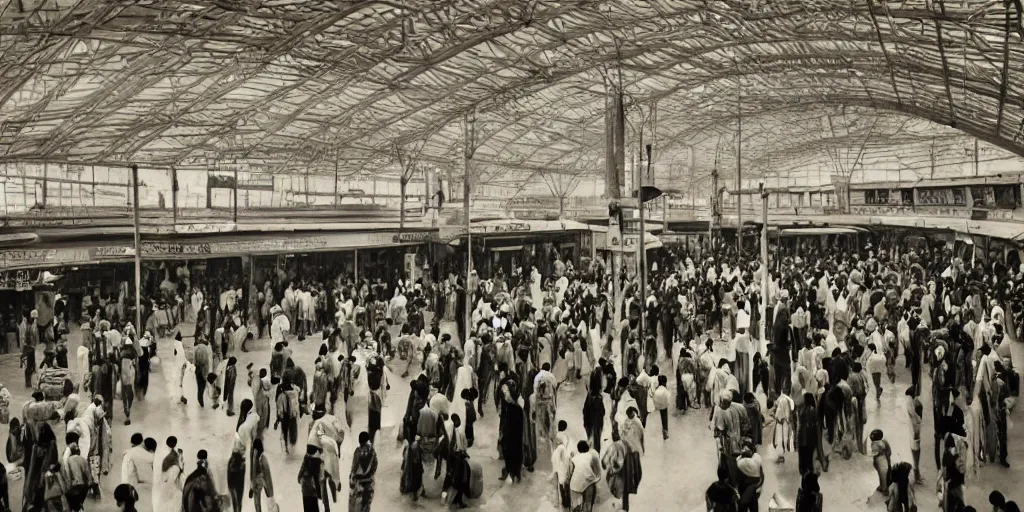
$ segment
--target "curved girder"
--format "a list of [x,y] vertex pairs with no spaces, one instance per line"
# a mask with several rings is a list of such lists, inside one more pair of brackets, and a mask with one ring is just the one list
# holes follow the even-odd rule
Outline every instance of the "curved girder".
[[[462,116],[472,108],[497,126],[479,155],[496,166],[536,169],[600,165],[604,81],[619,70],[632,101],[659,104],[658,139],[692,145],[695,129],[729,117],[735,91],[742,87],[744,112],[780,112],[795,104],[867,106],[948,124],[1018,154],[1024,154],[1017,132],[1022,116],[1018,75],[1024,48],[1015,38],[1006,38],[1005,8],[993,2],[967,2],[935,12],[908,3],[834,0],[765,2],[662,0],[597,3],[581,1],[446,1],[336,2],[305,0],[252,7],[228,2],[118,2],[114,0],[87,0],[51,13],[20,13],[12,6],[0,15],[0,160],[54,160],[89,163],[133,160],[144,165],[194,164],[205,159],[231,158],[281,164],[297,160],[332,170],[343,154],[347,173],[362,168],[391,143],[424,140],[424,159],[449,162]],[[710,92],[698,95],[711,108],[697,109],[692,101],[679,101],[699,86]],[[88,60],[66,48],[92,44],[97,51]],[[112,64],[118,55],[129,55],[123,65]],[[20,97],[37,93],[44,87],[43,99]]]

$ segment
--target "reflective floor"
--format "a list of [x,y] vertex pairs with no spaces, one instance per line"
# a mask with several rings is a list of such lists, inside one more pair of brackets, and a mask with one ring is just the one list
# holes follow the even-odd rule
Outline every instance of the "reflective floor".
[[[104,500],[87,502],[88,511],[116,511],[110,494],[120,480],[120,461],[133,432],[156,438],[162,446],[168,435],[176,435],[185,454],[186,473],[195,468],[195,452],[207,449],[213,467],[223,474],[237,417],[227,417],[223,409],[199,408],[194,381],[185,383],[188,405],[181,405],[171,398],[166,383],[172,340],[160,340],[159,351],[165,367],[151,376],[150,396],[134,405],[132,426],[124,426],[120,401],[115,404],[113,427],[115,435],[114,470],[103,480]],[[670,439],[662,440],[657,416],[652,416],[648,426],[642,480],[638,495],[631,497],[632,511],[703,511],[703,491],[715,479],[716,453],[705,409],[670,417]],[[548,451],[542,446],[537,470],[515,485],[498,480],[501,465],[495,448],[498,415],[489,407],[476,426],[476,445],[468,452],[485,470],[485,493],[480,500],[471,501],[471,509],[515,512],[558,510]],[[408,379],[400,378],[405,362],[394,364],[388,376],[391,386],[382,419],[383,430],[376,445],[380,461],[373,510],[443,510],[448,508],[438,500],[423,499],[415,503],[398,493],[402,448],[394,441],[409,392]],[[848,461],[834,456],[829,470],[820,480],[827,511],[885,510],[881,495],[873,491],[877,485],[869,456],[855,455]],[[880,404],[869,397],[867,431],[880,427],[892,445],[895,461],[910,460],[908,423],[902,397],[910,378],[902,368],[896,386],[885,389]],[[1010,498],[1024,499],[1024,494],[1015,487],[1024,474],[1024,446],[1021,428],[1010,425],[1010,470],[992,464],[981,468],[978,479],[969,483],[966,493],[968,503],[982,509],[992,488],[1001,490]],[[278,500],[286,512],[300,509],[296,501],[283,501],[300,496],[296,478],[302,456],[284,455],[277,432],[271,430],[265,439]],[[778,453],[769,445],[759,449],[765,462],[766,480],[761,498],[761,510],[768,511],[768,501],[775,493],[792,504],[799,484],[796,453],[788,454],[784,463],[775,463]],[[916,490],[921,511],[938,510],[934,489],[937,474],[932,451],[930,397],[922,396],[926,414],[922,447],[922,472],[925,483]],[[558,418],[566,420],[573,440],[584,438],[582,422],[583,387],[581,383],[560,388]],[[342,450],[341,470],[350,468],[355,436],[367,426],[365,376],[350,402],[355,430],[347,435]],[[13,393],[12,412],[18,411],[31,394],[24,386],[16,355],[0,356],[0,379]],[[236,401],[252,397],[245,384],[244,367],[251,361],[258,367],[269,365],[271,348],[269,340],[260,340],[251,352],[238,354],[240,371]],[[317,336],[292,344],[295,361],[310,374],[321,339]],[[620,509],[602,481],[597,509],[603,512]],[[21,481],[10,483],[11,502],[16,509],[21,503]],[[140,510],[151,510],[150,487],[142,484]],[[1024,347],[1016,345],[1012,351],[1016,368],[1024,365]],[[339,491],[337,509],[347,508],[347,488]],[[78,332],[73,328],[70,351],[73,355],[78,345]],[[0,426],[0,441],[7,438],[7,426]],[[254,510],[252,500],[246,500],[243,510]],[[442,325],[444,332],[453,332],[454,325]],[[63,448],[64,431],[56,432]],[[306,427],[300,424],[300,446]],[[413,365],[412,375],[416,375],[419,365]],[[1019,411],[1012,418],[1021,421]]]

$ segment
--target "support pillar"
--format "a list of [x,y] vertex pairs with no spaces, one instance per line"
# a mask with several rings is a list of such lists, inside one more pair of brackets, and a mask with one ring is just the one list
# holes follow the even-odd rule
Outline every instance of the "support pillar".
[[760,311],[760,341],[758,349],[762,356],[766,355],[767,337],[766,329],[767,323],[769,283],[768,248],[768,199],[769,195],[762,182],[760,189],[760,194],[762,202],[762,227],[760,244],[762,271]]
[[737,215],[737,256],[741,257],[742,253],[743,231],[742,192],[742,103],[741,96],[742,90],[738,96],[738,109],[737,152],[736,173]]
[[233,189],[233,221],[237,226],[238,218],[238,171],[237,166],[234,170]]
[[[467,336],[471,329],[472,299],[473,291],[470,287],[470,279],[473,267],[472,254],[471,220],[470,201],[472,174],[472,159],[477,145],[475,127],[476,119],[475,110],[466,115],[463,128],[464,132],[464,194],[463,201],[466,235],[466,255],[467,261],[466,272],[465,317],[461,319],[465,324],[465,330],[459,330],[460,333],[465,332]],[[460,339],[461,344],[466,340]]]
[[142,255],[141,246],[140,223],[139,200],[139,185],[138,168],[135,164],[131,165],[133,208],[134,234],[134,245],[135,255],[134,262],[135,284],[135,307],[136,343],[138,343],[138,336],[145,331],[141,318],[141,259]]
[[[622,92],[613,85],[608,88],[608,95],[606,99],[605,124],[606,146],[605,195],[610,204],[617,204],[621,196],[621,185],[624,180],[625,164],[624,137],[625,118]],[[621,230],[618,220],[618,209],[609,208],[609,227],[606,238],[611,247],[611,270],[613,286],[613,294],[611,308],[613,306],[615,326],[621,321],[620,302],[622,292],[619,282],[619,276],[624,246]]]
[[172,220],[172,227],[177,225],[177,202],[179,186],[178,187],[177,170],[174,166],[171,167],[172,179]]
[[358,249],[354,249],[353,273],[354,277],[354,282],[356,283],[356,287],[358,290],[359,274],[359,266],[358,268],[359,260],[359,253]]

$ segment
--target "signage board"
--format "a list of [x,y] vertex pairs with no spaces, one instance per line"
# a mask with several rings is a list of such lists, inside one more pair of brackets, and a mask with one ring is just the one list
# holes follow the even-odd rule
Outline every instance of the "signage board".
[[[277,238],[207,242],[144,242],[142,246],[143,256],[150,258],[160,258],[183,259],[256,254],[297,253],[307,251],[319,251],[342,250],[416,243],[420,233],[399,234],[384,232],[376,233],[342,233],[318,236],[289,236]],[[409,238],[405,235],[418,235]]]

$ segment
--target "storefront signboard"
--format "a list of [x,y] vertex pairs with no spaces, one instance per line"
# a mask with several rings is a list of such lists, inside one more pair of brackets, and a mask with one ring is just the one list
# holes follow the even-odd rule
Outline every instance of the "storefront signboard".
[[438,238],[434,233],[427,231],[421,232],[395,233],[391,239],[392,243],[399,244],[420,243],[424,243],[428,241],[435,240]]
[[271,254],[280,253],[297,253],[309,251],[326,251],[388,246],[407,243],[416,243],[413,239],[387,232],[377,233],[343,233],[319,236],[297,236],[246,240],[190,243],[158,242],[147,242],[142,245],[143,256],[149,258],[169,258],[176,259],[193,257],[197,258],[239,255]]
[[0,260],[3,268],[25,268],[54,265],[87,263],[91,260],[88,248],[66,248],[62,249],[33,249],[0,251]]
[[522,222],[510,222],[492,226],[485,226],[486,231],[497,233],[519,232],[530,231],[532,226],[528,223]]

